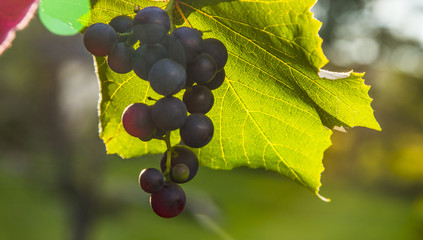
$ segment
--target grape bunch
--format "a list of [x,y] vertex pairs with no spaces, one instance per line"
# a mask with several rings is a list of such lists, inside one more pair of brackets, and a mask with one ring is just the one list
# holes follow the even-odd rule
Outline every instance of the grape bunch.
[[[203,33],[197,29],[186,27],[175,28],[171,32],[171,22],[167,12],[157,7],[147,7],[138,11],[133,19],[128,16],[118,16],[112,19],[108,24],[96,23],[87,28],[84,35],[84,43],[88,51],[96,56],[107,56],[108,67],[115,72],[123,74],[132,71],[141,79],[148,82],[153,90],[161,96],[152,106],[141,102],[134,103],[127,106],[122,115],[122,126],[128,134],[143,141],[154,139],[165,140],[167,148],[161,159],[160,166],[161,170],[153,168],[142,169],[139,178],[139,183],[144,191],[151,194],[150,199],[150,204],[154,212],[161,217],[170,218],[178,215],[183,211],[186,200],[185,193],[178,184],[188,182],[196,175],[199,163],[196,155],[190,148],[200,148],[206,145],[211,141],[214,131],[213,121],[206,115],[212,108],[214,103],[214,96],[212,92],[223,84],[225,77],[224,67],[228,58],[228,53],[226,47],[220,40],[213,38],[203,39]],[[169,137],[171,132],[179,129],[181,140],[179,145],[171,146]],[[185,90],[181,100],[173,95]]]

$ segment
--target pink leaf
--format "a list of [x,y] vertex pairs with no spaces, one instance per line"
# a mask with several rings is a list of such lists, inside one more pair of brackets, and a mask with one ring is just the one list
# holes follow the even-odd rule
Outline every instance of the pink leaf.
[[28,23],[34,14],[37,8],[38,4],[40,0],[1,0],[0,3],[0,55],[10,46],[12,42],[15,37],[15,32],[24,28]]

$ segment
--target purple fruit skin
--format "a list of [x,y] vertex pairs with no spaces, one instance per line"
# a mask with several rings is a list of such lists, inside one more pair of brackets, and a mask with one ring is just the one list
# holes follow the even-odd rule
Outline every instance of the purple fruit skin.
[[[178,183],[184,183],[189,181],[193,178],[194,178],[197,173],[199,166],[198,159],[194,152],[187,147],[181,145],[177,145],[173,147],[172,148],[171,168],[178,164],[185,164],[190,169],[190,173],[188,178],[184,181],[180,182],[173,178],[172,174],[172,170],[170,173],[171,180]],[[162,157],[160,164],[160,166],[163,173],[166,170],[167,152],[165,152]]]
[[186,197],[184,192],[181,187],[174,183],[165,183],[161,191],[151,194],[150,199],[150,204],[154,212],[159,216],[165,218],[171,218],[176,216],[180,214],[184,209],[186,201]]
[[164,182],[165,180],[163,175],[158,169],[152,168],[148,168],[142,170],[139,176],[139,182],[141,187],[145,192],[149,193],[153,193],[158,192],[163,188]]
[[84,34],[84,44],[88,51],[92,54],[96,56],[107,56],[111,50],[114,44],[117,40],[117,35],[114,29],[109,25],[102,23],[95,23],[87,28]]
[[135,103],[128,106],[124,111],[122,117],[122,123],[125,130],[132,136],[137,137],[142,139],[146,139],[154,133],[155,127],[153,123],[151,112],[151,107],[143,103]]

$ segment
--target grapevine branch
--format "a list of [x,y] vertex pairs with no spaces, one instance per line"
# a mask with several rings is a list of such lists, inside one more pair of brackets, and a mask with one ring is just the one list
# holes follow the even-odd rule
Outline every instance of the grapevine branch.
[[175,27],[174,25],[173,16],[173,11],[175,4],[175,0],[169,0],[168,4],[165,10],[168,14],[170,19],[171,25],[170,32],[172,32]]
[[167,132],[166,133],[165,138],[164,140],[166,144],[167,148],[167,154],[166,165],[166,169],[164,173],[164,175],[166,179],[166,181],[170,182],[171,181],[170,178],[171,159],[171,149],[170,136],[171,132],[169,131]]

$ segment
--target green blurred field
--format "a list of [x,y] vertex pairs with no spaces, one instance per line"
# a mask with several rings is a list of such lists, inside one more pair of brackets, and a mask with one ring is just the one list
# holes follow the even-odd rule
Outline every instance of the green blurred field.
[[[99,204],[110,207],[110,212],[105,209],[89,232],[90,239],[106,240],[111,239],[297,239],[393,239],[421,239],[423,209],[414,201],[392,194],[361,190],[354,186],[330,184],[323,191],[323,195],[334,198],[331,203],[325,203],[297,184],[269,172],[240,169],[231,172],[217,171],[201,168],[195,180],[183,186],[187,195],[187,210],[175,219],[162,219],[156,216],[149,207],[147,194],[143,193],[137,184],[138,171],[144,167],[159,165],[157,156],[144,159],[124,160],[113,158],[108,160],[108,165],[101,183],[106,196]],[[4,171],[0,175],[0,189],[2,193],[0,200],[0,233],[1,239],[38,239],[48,240],[65,239],[69,232],[66,208],[60,198],[43,187]]]

